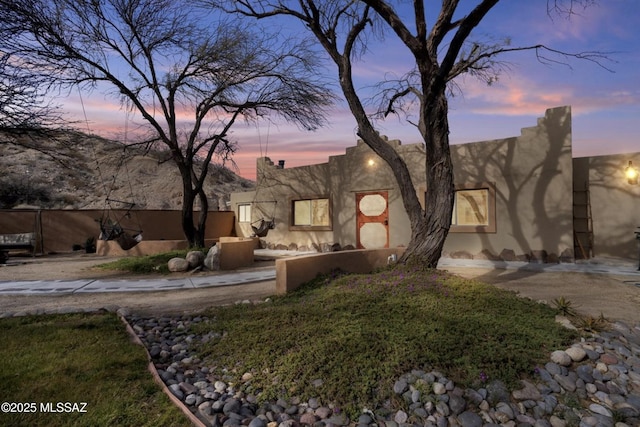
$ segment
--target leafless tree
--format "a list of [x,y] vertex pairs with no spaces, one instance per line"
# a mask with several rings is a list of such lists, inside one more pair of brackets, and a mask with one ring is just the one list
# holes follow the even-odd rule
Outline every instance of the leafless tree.
[[[400,10],[399,2],[378,0],[236,0],[225,3],[226,10],[261,19],[276,16],[288,16],[303,22],[337,66],[339,84],[357,124],[359,136],[390,166],[395,176],[411,226],[411,239],[401,261],[414,261],[429,267],[436,267],[451,223],[454,200],[454,179],[449,146],[448,91],[456,78],[464,74],[476,76],[491,84],[505,65],[497,59],[508,52],[531,50],[535,52],[542,62],[564,62],[572,56],[597,62],[604,58],[599,52],[586,52],[575,54],[561,52],[540,44],[513,48],[507,42],[485,43],[473,40],[473,31],[500,0],[478,0],[464,3],[464,9],[459,7],[461,2],[457,0],[438,1],[414,0],[411,7]],[[352,73],[353,63],[363,51],[375,49],[369,39],[380,34],[390,34],[400,40],[410,53],[415,63],[414,68],[395,82],[387,81],[381,82],[379,114],[371,116],[366,111],[363,97],[355,86]],[[426,152],[426,183],[425,208],[422,207],[406,163],[398,154],[376,131],[374,119],[401,112],[410,105],[416,107],[418,120],[415,124],[425,144]],[[573,14],[578,6],[587,7],[593,0],[548,0],[547,5],[548,14]]]
[[[61,137],[61,131],[71,124],[62,113],[59,107],[46,97],[48,87],[47,80],[15,64],[12,57],[0,49],[0,144],[13,144],[36,150],[58,161],[62,164],[66,165],[66,156],[59,148],[66,143]],[[0,38],[8,36],[0,32]]]
[[[24,67],[49,77],[56,87],[107,88],[110,95],[120,99],[122,106],[140,114],[152,133],[147,142],[164,144],[180,172],[182,180],[182,227],[190,246],[203,246],[208,200],[203,187],[212,160],[231,158],[236,146],[230,135],[233,125],[239,120],[278,115],[306,129],[315,129],[323,123],[323,112],[332,100],[332,95],[317,75],[316,55],[310,54],[305,46],[230,19],[210,10],[198,9],[191,1],[157,0],[0,0],[0,28],[11,37],[0,46]],[[197,199],[201,207],[197,219],[193,210]]]

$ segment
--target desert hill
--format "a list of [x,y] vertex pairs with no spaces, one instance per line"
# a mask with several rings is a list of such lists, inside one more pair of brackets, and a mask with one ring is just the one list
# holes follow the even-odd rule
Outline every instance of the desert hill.
[[[148,151],[141,148],[79,132],[64,132],[56,135],[55,141],[35,135],[20,136],[17,144],[7,142],[11,139],[0,132],[0,208],[5,209],[30,207],[68,209],[105,209],[107,199],[121,201],[126,203],[109,202],[112,208],[123,208],[128,203],[134,203],[137,209],[181,209],[182,185],[178,169],[164,152],[156,150]],[[227,168],[220,165],[211,165],[205,188],[209,201],[210,209],[226,210],[229,193],[253,189],[254,183],[237,175]]]

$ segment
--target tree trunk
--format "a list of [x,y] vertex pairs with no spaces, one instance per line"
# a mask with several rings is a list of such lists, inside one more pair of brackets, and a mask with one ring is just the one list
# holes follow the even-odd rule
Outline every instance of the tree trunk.
[[435,268],[440,258],[444,244],[450,228],[455,194],[453,170],[449,144],[448,103],[443,89],[434,96],[432,102],[424,104],[421,108],[422,119],[419,127],[424,139],[426,148],[426,180],[427,186],[424,210],[418,215],[409,213],[409,218],[419,218],[411,221],[411,239],[407,248],[400,261],[407,263],[416,263],[428,268]]
[[209,208],[208,201],[205,191],[201,188],[198,192],[198,196],[200,200],[201,208],[199,215],[198,221],[198,225],[196,229],[195,238],[195,247],[201,248],[205,248],[205,238],[206,222]]
[[196,230],[193,224],[194,224],[193,204],[189,202],[189,198],[183,196],[182,217],[182,226],[184,234],[190,248],[197,246],[196,237]]
[[194,190],[192,187],[191,172],[189,168],[182,167],[178,164],[181,175],[183,186],[181,223],[184,234],[190,248],[197,246],[197,231],[194,225],[194,213],[193,206],[195,198]]
[[[449,146],[448,104],[445,92],[446,84],[443,80],[423,81],[423,87],[433,88],[428,92],[434,94],[421,102],[419,129],[425,143],[426,151],[426,176],[427,190],[425,196],[425,205],[423,209],[416,194],[415,187],[406,163],[397,152],[382,140],[369,121],[355,90],[351,78],[350,62],[348,58],[339,63],[340,80],[344,95],[358,124],[359,134],[367,145],[390,166],[400,190],[401,197],[410,222],[411,232],[411,240],[399,262],[420,264],[428,268],[435,268],[441,255],[442,249],[450,227],[454,198],[453,172]],[[428,72],[424,71],[421,75],[428,76]]]

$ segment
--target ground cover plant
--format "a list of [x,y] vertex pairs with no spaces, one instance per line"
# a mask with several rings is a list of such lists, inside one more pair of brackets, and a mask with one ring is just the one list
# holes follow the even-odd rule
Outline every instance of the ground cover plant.
[[3,402],[14,402],[13,407],[4,407],[0,417],[0,425],[23,426],[156,426],[160,425],[190,426],[188,419],[176,408],[153,380],[147,369],[147,360],[143,348],[134,344],[126,333],[122,323],[114,314],[75,314],[69,315],[35,316],[0,319],[1,347],[0,394]]
[[438,370],[461,386],[479,386],[488,381],[499,380],[514,386],[519,378],[534,372],[536,365],[547,361],[551,351],[568,344],[575,337],[574,333],[559,326],[554,320],[555,312],[552,308],[491,286],[453,276],[441,271],[404,267],[396,268],[365,275],[332,275],[318,278],[297,291],[264,304],[218,307],[210,314],[215,320],[202,327],[219,337],[199,347],[199,355],[215,367],[218,375],[241,385],[240,377],[247,372],[253,373],[253,379],[243,385],[246,392],[255,394],[262,399],[297,396],[303,398],[320,397],[324,404],[333,403],[353,416],[364,408],[380,407],[392,397],[393,382],[401,375],[415,369]]

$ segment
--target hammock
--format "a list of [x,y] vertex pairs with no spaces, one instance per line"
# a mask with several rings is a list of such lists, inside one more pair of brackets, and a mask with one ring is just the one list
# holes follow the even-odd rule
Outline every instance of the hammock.
[[144,239],[141,232],[134,234],[129,233],[123,229],[119,222],[113,222],[109,217],[99,219],[101,232],[99,238],[101,240],[115,240],[123,250],[128,250],[134,247]]
[[[251,227],[254,233],[252,237],[266,237],[269,230],[274,228],[275,224],[273,219],[269,220],[261,219],[251,224]],[[255,226],[253,225],[259,222],[259,226]]]
[[[115,240],[124,251],[128,250],[132,248],[142,241],[142,233],[138,218],[138,229],[136,234],[129,233],[119,224],[124,217],[130,217],[130,212],[136,203],[110,199],[110,194],[114,190],[117,176],[122,166],[124,165],[130,192],[130,197],[133,198],[133,190],[126,163],[126,158],[125,154],[127,146],[128,120],[128,112],[125,118],[123,151],[115,172],[112,177],[111,187],[107,191],[107,187],[102,173],[96,152],[95,143],[91,144],[92,149],[97,171],[101,182],[106,192],[105,207],[101,218],[95,220],[99,222],[100,230],[99,240]],[[112,220],[110,216],[112,208],[110,202],[116,202],[127,206],[125,213],[118,219]],[[78,92],[89,135],[91,132],[80,90],[78,87]]]

